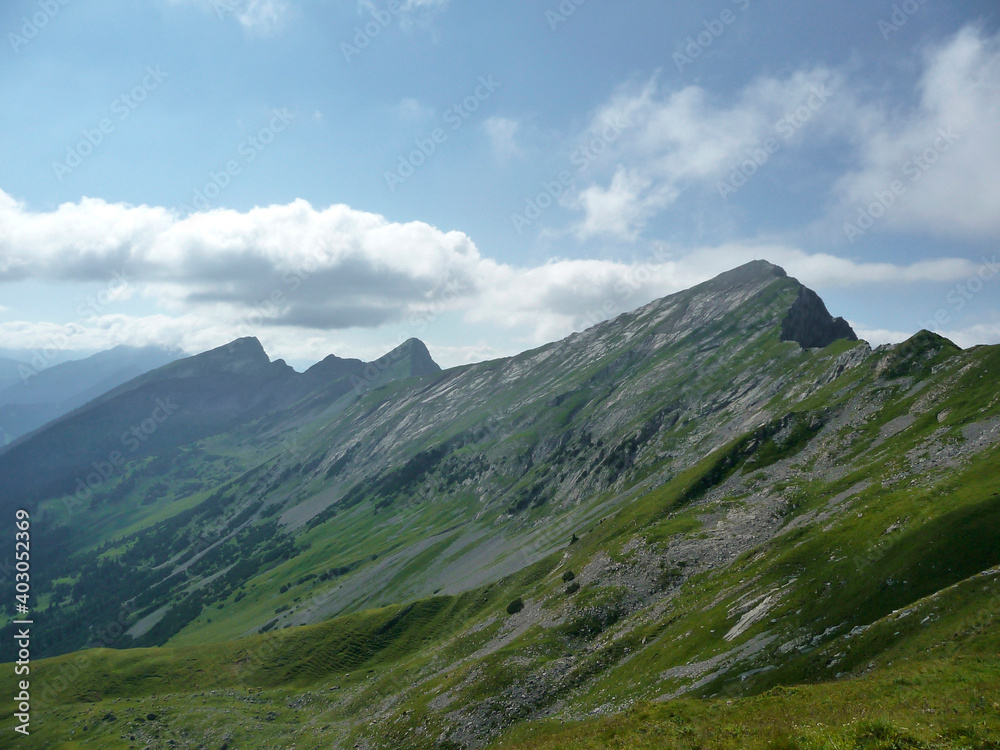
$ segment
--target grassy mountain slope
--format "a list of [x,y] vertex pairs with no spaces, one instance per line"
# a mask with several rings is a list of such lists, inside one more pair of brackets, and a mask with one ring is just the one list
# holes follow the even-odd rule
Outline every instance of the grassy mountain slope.
[[[401,682],[428,670],[416,653],[452,645],[441,641],[442,628],[461,622],[471,601],[468,597],[430,601],[342,618],[326,624],[250,638],[223,648],[193,647],[178,650],[96,651],[48,660],[36,671],[38,722],[25,746],[53,748],[86,747],[180,746],[267,748],[272,747],[387,746],[391,737],[401,747],[450,747],[427,720],[409,724],[410,715],[428,710],[418,702],[397,703],[395,719],[385,723],[358,720],[374,702],[390,703]],[[878,654],[863,669],[832,679],[746,695],[733,690],[711,699],[682,698],[668,702],[640,702],[611,718],[539,719],[514,726],[495,746],[525,748],[806,748],[933,748],[990,750],[1000,735],[1000,701],[997,617],[1000,613],[1000,569],[964,581],[872,625],[861,638],[883,641]],[[457,705],[453,681],[427,686],[429,703]],[[499,592],[474,603],[491,610],[501,602]],[[902,618],[919,617],[904,638],[898,634]],[[10,730],[10,711],[0,715],[0,728]]]
[[925,331],[904,344],[872,351],[813,303],[790,326],[789,315],[807,294],[774,266],[755,264],[519,357],[376,385],[360,397],[304,400],[162,457],[149,457],[86,509],[51,497],[38,507],[42,543],[61,543],[65,562],[42,575],[41,631],[64,630],[44,643],[51,654],[94,645],[160,647],[63,655],[36,665],[39,741],[108,747],[150,744],[325,747],[480,747],[502,741],[529,747],[698,747],[984,747],[997,740],[996,569],[1000,562],[1000,500],[996,481],[1000,438],[1000,347],[962,350]]

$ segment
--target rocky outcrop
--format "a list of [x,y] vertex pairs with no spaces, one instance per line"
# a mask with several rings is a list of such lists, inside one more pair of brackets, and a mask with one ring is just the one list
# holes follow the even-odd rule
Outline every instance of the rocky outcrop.
[[781,341],[796,341],[802,348],[824,348],[838,339],[858,340],[857,336],[847,321],[841,317],[835,318],[830,314],[821,298],[812,290],[802,287],[797,298],[790,308],[782,323]]

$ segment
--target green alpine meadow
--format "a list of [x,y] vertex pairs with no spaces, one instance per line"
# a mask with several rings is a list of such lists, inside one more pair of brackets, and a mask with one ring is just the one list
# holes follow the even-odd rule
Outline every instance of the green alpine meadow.
[[[79,750],[326,748],[411,749],[978,750],[1000,749],[1000,345],[964,348],[926,329],[899,343],[871,348],[811,290],[775,265],[760,259],[518,356],[441,369],[421,340],[410,338],[373,362],[330,356],[302,372],[271,358],[255,337],[161,364],[20,435],[0,451],[0,529],[13,541],[18,509],[30,517],[30,668],[0,663],[0,733],[3,747]],[[12,568],[0,575],[0,639],[6,648],[18,638],[17,579]],[[30,733],[16,698],[29,681]]]

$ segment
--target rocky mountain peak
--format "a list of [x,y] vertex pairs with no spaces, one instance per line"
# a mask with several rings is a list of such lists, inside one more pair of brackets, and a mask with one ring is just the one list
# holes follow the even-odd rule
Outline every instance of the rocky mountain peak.
[[149,378],[162,377],[181,378],[200,377],[216,373],[223,373],[250,376],[264,375],[277,370],[291,369],[278,363],[272,363],[258,339],[254,337],[244,337],[214,349],[175,362],[150,374]]
[[419,376],[433,374],[441,371],[440,367],[432,358],[425,344],[417,338],[410,338],[391,351],[379,360],[393,363],[393,369],[401,369],[406,377]]
[[749,283],[768,280],[775,278],[786,278],[787,274],[784,269],[765,260],[755,260],[731,270],[720,274],[702,286],[715,290],[722,290],[742,286]]
[[204,364],[210,363],[223,372],[242,374],[252,374],[269,367],[271,362],[259,340],[254,337],[245,337],[233,341],[228,344],[200,355],[195,359],[203,359]]
[[859,338],[846,320],[841,317],[834,318],[827,309],[823,301],[814,291],[802,286],[799,290],[798,296],[789,309],[782,323],[781,341],[796,341],[802,348],[822,348],[840,339],[855,341]]

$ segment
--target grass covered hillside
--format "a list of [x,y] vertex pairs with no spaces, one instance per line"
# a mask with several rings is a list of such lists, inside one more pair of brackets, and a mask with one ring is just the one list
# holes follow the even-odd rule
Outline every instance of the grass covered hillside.
[[[757,263],[518,357],[440,372],[428,368],[324,390],[320,377],[302,390],[203,431],[137,457],[84,504],[53,488],[30,498],[41,557],[35,618],[42,659],[33,665],[34,724],[24,747],[358,748],[851,748],[1000,748],[1000,666],[996,622],[1000,608],[1000,346],[962,350],[934,333],[921,332],[902,345],[870,349],[814,295],[773,265]],[[0,710],[0,731],[9,732],[15,721],[9,704]],[[14,691],[12,669],[0,669],[0,690]],[[101,413],[116,419],[111,398]]]

